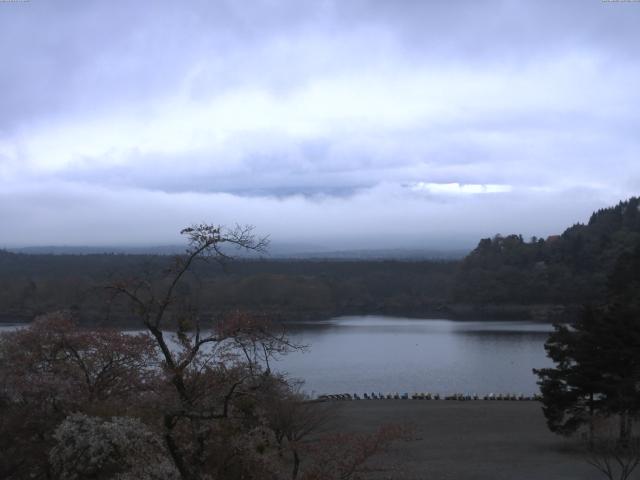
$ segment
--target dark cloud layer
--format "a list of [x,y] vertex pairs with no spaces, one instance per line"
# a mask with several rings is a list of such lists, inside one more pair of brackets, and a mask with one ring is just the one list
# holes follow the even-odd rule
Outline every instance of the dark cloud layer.
[[307,2],[289,0],[158,2],[38,1],[0,3],[0,194],[3,198],[0,218],[6,226],[0,244],[167,242],[181,225],[200,220],[253,222],[283,239],[316,238],[333,244],[377,242],[376,227],[395,231],[389,243],[412,245],[510,231],[537,234],[553,233],[565,224],[585,219],[589,211],[640,191],[639,137],[640,3],[589,1],[468,1],[444,2],[363,0]]

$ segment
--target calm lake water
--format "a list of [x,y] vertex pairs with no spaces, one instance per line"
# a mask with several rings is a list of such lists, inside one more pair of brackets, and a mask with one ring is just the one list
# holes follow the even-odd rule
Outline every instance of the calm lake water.
[[[548,324],[522,321],[460,321],[369,316],[354,316],[314,322],[294,323],[288,325],[291,336],[298,342],[309,346],[305,352],[297,352],[283,357],[271,367],[306,382],[303,389],[311,395],[330,393],[398,392],[469,393],[517,393],[532,394],[537,392],[536,379],[531,369],[552,365],[545,355],[543,344],[552,327]],[[2,326],[0,331],[16,327]]]
[[291,324],[291,332],[295,339],[309,346],[308,352],[290,354],[276,363],[276,369],[305,380],[304,390],[311,394],[333,393],[394,392],[479,393],[517,393],[532,394],[538,391],[532,369],[552,365],[546,357],[543,344],[552,328],[549,324],[520,321],[461,321],[399,318],[375,316],[338,317],[328,321]]

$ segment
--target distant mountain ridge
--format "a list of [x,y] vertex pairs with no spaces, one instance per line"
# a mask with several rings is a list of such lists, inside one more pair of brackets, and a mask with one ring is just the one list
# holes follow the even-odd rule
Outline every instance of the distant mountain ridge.
[[[229,254],[242,258],[248,258],[293,259],[299,260],[303,259],[352,260],[387,260],[427,260],[431,259],[454,260],[461,259],[470,252],[465,249],[450,249],[452,250],[409,248],[328,250],[305,248],[290,248],[286,247],[271,248],[267,254],[262,255],[232,250]],[[158,246],[38,246],[7,249],[8,251],[21,254],[38,255],[102,255],[106,254],[127,255],[174,255],[184,253],[185,245],[163,245]]]
[[146,255],[171,255],[184,252],[184,246],[175,245],[153,246],[62,246],[44,246],[36,246],[13,248],[6,249],[14,253],[34,255],[90,255],[113,254]]

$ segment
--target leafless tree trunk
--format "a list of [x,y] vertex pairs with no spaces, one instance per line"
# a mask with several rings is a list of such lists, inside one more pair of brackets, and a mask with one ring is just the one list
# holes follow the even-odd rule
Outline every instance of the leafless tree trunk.
[[612,438],[607,438],[594,441],[588,449],[586,459],[587,462],[599,471],[609,480],[628,480],[640,462],[640,439],[636,438],[630,438],[626,444]]

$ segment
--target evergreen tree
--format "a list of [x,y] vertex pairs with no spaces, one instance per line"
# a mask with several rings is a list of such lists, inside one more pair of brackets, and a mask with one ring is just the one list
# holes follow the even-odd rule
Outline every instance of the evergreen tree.
[[600,409],[602,400],[601,394],[602,368],[598,361],[601,348],[596,333],[599,329],[600,319],[594,309],[586,308],[580,320],[570,327],[565,325],[555,325],[555,329],[545,344],[546,353],[556,364],[555,368],[534,370],[540,379],[538,383],[542,394],[543,409],[550,431],[569,436],[585,424],[591,425],[593,417]]
[[640,244],[633,252],[621,255],[609,280],[608,304],[598,308],[586,308],[580,319],[570,326],[557,325],[544,346],[548,355],[557,365],[553,368],[534,370],[539,378],[544,413],[551,431],[567,435],[573,433],[583,425],[591,425],[594,415],[607,416],[618,415],[620,420],[620,440],[625,443],[630,436],[632,419],[640,414],[640,305],[638,287],[640,280]]

